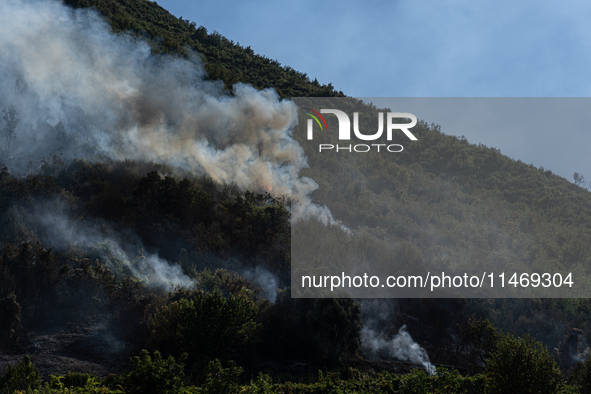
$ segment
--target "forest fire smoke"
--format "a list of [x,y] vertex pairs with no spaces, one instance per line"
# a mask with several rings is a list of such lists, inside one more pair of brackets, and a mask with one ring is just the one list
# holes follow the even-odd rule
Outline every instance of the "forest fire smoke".
[[7,0],[0,3],[0,72],[0,108],[16,107],[20,120],[11,151],[2,151],[2,157],[13,173],[24,173],[26,165],[60,149],[65,160],[77,157],[89,160],[105,157],[117,160],[134,159],[159,162],[200,174],[206,173],[217,182],[235,184],[243,190],[268,191],[277,196],[290,195],[291,177],[295,177],[298,191],[291,196],[294,219],[318,214],[326,221],[332,221],[332,217],[326,208],[318,207],[311,202],[309,195],[317,186],[312,180],[298,178],[299,170],[307,165],[303,150],[291,138],[291,129],[297,119],[295,106],[286,100],[281,100],[273,89],[257,90],[251,86],[239,83],[232,87],[233,95],[228,95],[220,81],[206,81],[203,65],[196,54],[185,58],[177,56],[153,55],[148,44],[128,34],[113,34],[106,23],[92,10],[72,10],[54,0]]
[[406,324],[401,326],[397,334],[393,336],[385,334],[385,328],[390,327],[394,319],[392,305],[386,299],[376,299],[374,300],[364,300],[361,304],[362,313],[364,324],[361,334],[362,344],[361,349],[365,354],[373,359],[392,360],[406,361],[423,366],[430,375],[436,375],[436,368],[430,361],[427,351],[416,342],[413,339],[408,331]]
[[119,265],[124,266],[135,276],[150,286],[158,287],[164,290],[170,290],[176,287],[190,287],[194,285],[193,280],[184,274],[180,265],[171,263],[161,258],[156,254],[143,254],[137,256],[137,251],[145,249],[138,237],[130,238],[128,233],[126,237],[109,227],[109,236],[102,234],[99,230],[74,219],[68,214],[65,204],[58,199],[37,204],[33,211],[25,211],[16,207],[10,210],[8,214],[18,221],[36,229],[42,241],[60,250],[66,250],[71,246],[94,250],[101,258],[101,262],[105,263],[110,269]]
[[381,358],[394,359],[408,361],[413,363],[422,365],[430,375],[436,374],[436,368],[430,361],[427,352],[417,343],[411,337],[407,330],[406,325],[403,325],[399,330],[398,334],[391,338],[387,339],[377,333],[370,328],[364,327],[362,331],[362,336],[363,348],[374,357]]

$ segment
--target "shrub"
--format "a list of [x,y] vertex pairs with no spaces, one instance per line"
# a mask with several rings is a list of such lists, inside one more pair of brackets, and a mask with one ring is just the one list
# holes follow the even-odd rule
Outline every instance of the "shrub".
[[8,365],[4,374],[0,379],[0,393],[12,393],[17,390],[28,390],[28,391],[36,389],[40,387],[42,382],[39,376],[39,372],[35,369],[28,355],[23,358],[23,360],[15,365]]
[[236,381],[238,377],[243,373],[243,369],[241,367],[237,367],[232,361],[228,368],[223,368],[220,360],[216,359],[209,363],[208,368],[207,380],[202,387],[203,393],[221,394],[237,392],[238,385]]
[[571,375],[568,379],[577,386],[581,394],[591,394],[591,358],[588,354],[587,357],[583,363],[579,363],[574,367]]
[[486,369],[487,383],[487,393],[555,393],[561,382],[562,375],[556,363],[545,347],[539,342],[535,341],[528,335],[516,338],[508,334],[502,334],[499,338],[496,349],[489,358]]
[[164,360],[159,351],[155,351],[152,358],[148,351],[144,349],[139,356],[132,357],[131,361],[134,365],[134,369],[128,374],[125,380],[125,392],[131,394],[173,394],[178,392],[183,386],[182,378],[184,377],[184,361],[186,355],[182,356],[179,363],[171,356]]

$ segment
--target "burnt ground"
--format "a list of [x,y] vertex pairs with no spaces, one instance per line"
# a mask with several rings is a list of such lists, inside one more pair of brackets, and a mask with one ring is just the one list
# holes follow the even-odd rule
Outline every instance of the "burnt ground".
[[58,375],[64,375],[70,373],[86,373],[95,375],[100,378],[104,378],[110,374],[119,373],[130,367],[126,344],[111,335],[107,329],[106,325],[99,323],[85,327],[73,326],[37,333],[30,333],[26,339],[24,344],[16,354],[0,354],[0,373],[4,373],[8,364],[14,364],[22,360],[25,354],[29,355],[35,367],[39,370],[41,377],[46,381],[51,374]]
[[[4,373],[8,364],[15,364],[22,360],[25,355],[29,355],[36,369],[38,369],[43,380],[49,380],[49,375],[65,375],[69,373],[85,373],[104,378],[111,374],[118,374],[130,369],[131,365],[129,361],[131,345],[111,334],[107,324],[99,322],[85,325],[62,324],[57,328],[28,334],[18,352],[0,354],[0,374]],[[259,359],[255,368],[245,368],[243,379],[255,378],[260,371],[278,377],[314,380],[318,375],[318,369],[326,370],[305,360],[283,360]],[[385,361],[367,360],[358,356],[345,358],[340,369],[342,375],[345,379],[350,367],[363,372],[375,372],[386,371],[398,374],[408,373],[416,368],[423,369],[421,365],[397,361]]]

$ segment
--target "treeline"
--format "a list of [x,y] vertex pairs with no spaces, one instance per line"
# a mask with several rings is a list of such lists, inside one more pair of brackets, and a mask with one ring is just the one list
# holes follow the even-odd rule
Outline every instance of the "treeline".
[[[279,275],[289,271],[289,213],[280,200],[269,195],[238,191],[234,186],[219,187],[209,179],[178,179],[172,176],[161,176],[157,171],[172,173],[172,169],[156,164],[144,164],[132,161],[90,164],[82,160],[75,160],[66,165],[57,157],[43,165],[40,173],[22,178],[11,177],[5,167],[0,174],[0,213],[4,222],[0,243],[5,244],[21,239],[51,241],[53,247],[66,238],[47,234],[29,234],[20,221],[40,230],[43,226],[35,224],[43,206],[51,204],[48,210],[57,211],[53,225],[72,220],[86,227],[108,227],[115,231],[132,231],[149,251],[157,250],[160,256],[170,261],[178,261],[183,248],[183,263],[207,260],[201,256],[208,253],[224,257],[237,256],[253,265],[261,265]],[[182,267],[189,271],[193,267]],[[107,232],[103,237],[110,238]]]
[[184,19],[175,17],[155,2],[140,0],[64,0],[65,3],[77,8],[96,8],[107,19],[115,32],[133,31],[150,40],[153,52],[176,53],[187,55],[187,47],[198,53],[204,62],[208,77],[213,80],[222,80],[229,90],[237,82],[248,83],[259,89],[273,87],[282,98],[297,97],[333,97],[344,96],[342,92],[336,91],[332,84],[322,85],[315,78],[312,82],[308,76],[295,70],[288,66],[282,66],[279,62],[257,54],[249,47],[245,48],[216,32],[209,33],[206,28]]
[[145,350],[131,359],[133,367],[129,372],[100,379],[88,374],[51,375],[44,384],[28,355],[15,365],[9,366],[4,374],[0,376],[0,389],[2,393],[25,392],[50,393],[138,393],[146,394],[207,393],[343,393],[347,392],[366,393],[427,393],[504,394],[509,392],[549,394],[560,393],[588,393],[591,388],[591,363],[590,358],[569,376],[564,376],[546,349],[528,336],[521,338],[499,333],[486,321],[478,321],[473,327],[485,328],[474,339],[486,344],[490,350],[484,372],[468,376],[461,375],[458,371],[440,367],[432,376],[418,369],[403,375],[390,373],[383,371],[379,373],[351,368],[324,372],[320,369],[316,376],[307,378],[307,382],[284,381],[262,373],[246,382],[242,376],[244,370],[232,362],[224,363],[217,359],[210,361],[199,385],[195,382],[195,376],[186,375],[186,353],[178,357],[164,357],[157,351],[151,353]]

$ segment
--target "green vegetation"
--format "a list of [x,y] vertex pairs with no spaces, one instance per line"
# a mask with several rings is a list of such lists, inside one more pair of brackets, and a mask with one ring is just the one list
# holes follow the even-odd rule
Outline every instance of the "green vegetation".
[[531,392],[542,393],[555,393],[562,379],[562,375],[555,361],[541,343],[535,341],[528,335],[521,338],[514,338],[508,335],[502,335],[498,341],[496,350],[487,362],[487,391],[491,393],[527,393]]
[[176,355],[186,352],[192,355],[199,355],[201,362],[228,355],[231,350],[239,346],[245,346],[254,340],[256,330],[261,327],[253,321],[258,311],[254,302],[247,297],[236,297],[231,294],[225,299],[219,291],[209,294],[198,291],[186,298],[182,298],[158,309],[154,315],[152,324],[153,338],[156,347],[164,349]]
[[274,305],[270,306],[266,312],[260,315],[263,323],[262,337],[266,339],[262,345],[266,348],[268,353],[280,358],[290,358],[311,359],[322,364],[334,366],[344,354],[352,354],[360,347],[360,331],[362,324],[359,304],[351,299],[292,299],[288,289],[280,292]]
[[133,357],[132,362],[134,366],[133,370],[125,377],[125,382],[126,392],[133,394],[173,394],[179,392],[182,386],[182,380],[184,376],[184,368],[183,359],[186,358],[186,354],[180,358],[181,361],[177,363],[171,355],[168,359],[163,359],[159,351],[155,351],[152,357],[146,350],[142,350],[139,356]]
[[25,356],[22,361],[15,365],[8,365],[4,374],[0,379],[0,391],[8,393],[20,390],[25,390],[29,391],[40,387],[42,383],[38,371],[36,371],[29,357]]
[[51,376],[50,381],[45,383],[43,388],[37,372],[27,357],[14,367],[10,367],[0,381],[0,391],[5,392],[38,389],[37,393],[164,393],[168,394],[185,393],[297,393],[397,393],[401,394],[442,393],[488,394],[499,393],[587,393],[586,370],[577,383],[568,385],[562,377],[558,368],[544,347],[530,338],[516,338],[506,335],[502,335],[484,373],[464,377],[455,370],[450,370],[440,367],[435,375],[430,376],[423,371],[416,369],[406,375],[398,375],[385,372],[364,372],[351,368],[342,372],[319,372],[311,382],[276,382],[268,375],[260,374],[249,382],[239,382],[244,370],[231,362],[226,367],[217,359],[209,362],[205,382],[199,386],[188,384],[183,371],[184,365],[182,361],[186,355],[176,361],[172,356],[165,360],[157,350],[152,356],[145,350],[132,359],[133,369],[122,376],[111,376],[102,381],[92,376],[71,374],[64,376]]
[[[309,176],[320,185],[314,195],[315,201],[330,208],[336,218],[372,238],[399,249],[410,242],[414,247],[416,257],[408,256],[409,264],[418,258],[430,268],[444,271],[484,268],[480,271],[504,267],[523,273],[532,268],[554,272],[569,270],[575,273],[579,281],[586,280],[591,262],[591,193],[556,175],[501,155],[497,149],[469,144],[466,140],[441,133],[439,127],[421,122],[412,130],[419,137],[417,142],[399,141],[405,144],[404,152],[397,154],[372,153],[352,155],[342,154],[313,154],[319,143],[337,144],[336,135],[325,134],[313,141],[299,140],[308,156],[309,167],[300,175]],[[366,117],[360,120],[366,129],[373,129],[378,109],[366,107]],[[361,103],[351,98],[350,111],[359,110]],[[336,127],[336,119],[329,118],[329,127]],[[580,286],[587,287],[589,283],[583,282]]]

